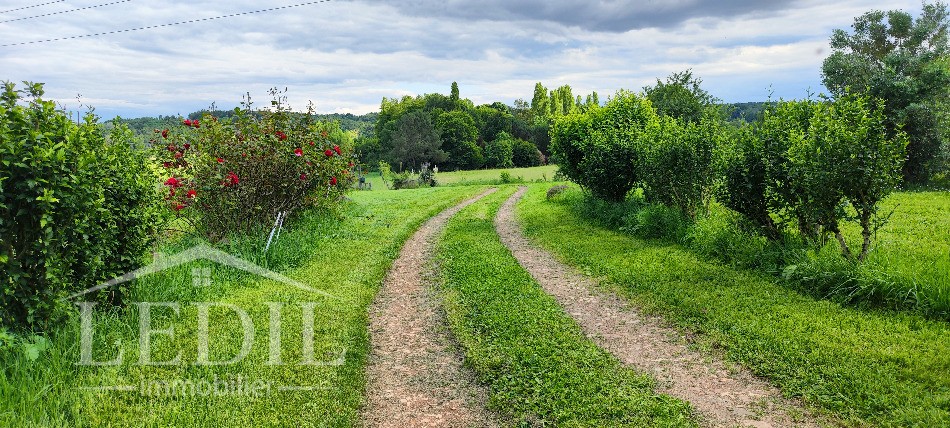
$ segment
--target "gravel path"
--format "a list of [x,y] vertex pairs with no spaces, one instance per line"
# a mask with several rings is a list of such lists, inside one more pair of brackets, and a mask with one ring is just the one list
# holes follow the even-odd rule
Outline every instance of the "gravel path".
[[652,374],[658,383],[658,391],[690,402],[700,415],[703,425],[713,427],[783,427],[802,426],[809,427],[822,425],[795,403],[783,398],[778,389],[752,375],[748,370],[725,364],[720,359],[689,349],[686,340],[676,330],[665,325],[661,318],[644,316],[622,299],[598,290],[596,282],[558,261],[549,253],[536,247],[524,237],[514,214],[514,207],[528,188],[522,187],[502,206],[495,220],[496,229],[501,239],[519,262],[561,305],[576,321],[594,342],[640,372]]
[[371,347],[367,369],[367,401],[363,410],[363,422],[366,427],[449,427],[496,426],[491,414],[486,409],[487,393],[475,380],[474,375],[463,366],[463,357],[447,327],[433,284],[431,262],[434,244],[446,222],[458,211],[498,189],[491,189],[441,213],[424,223],[405,244],[390,270],[369,312]]

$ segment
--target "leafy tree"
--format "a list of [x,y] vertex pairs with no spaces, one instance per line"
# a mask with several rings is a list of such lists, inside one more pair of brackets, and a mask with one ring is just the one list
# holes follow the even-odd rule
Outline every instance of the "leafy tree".
[[494,141],[502,133],[511,133],[513,116],[505,111],[503,111],[488,105],[483,105],[476,108],[473,113],[474,118],[478,131],[479,139],[483,144],[489,141]]
[[547,88],[539,81],[535,86],[533,97],[531,103],[531,112],[533,117],[539,119],[546,119],[550,114],[551,107],[550,106],[550,100]]
[[656,126],[657,116],[649,101],[629,92],[621,91],[603,107],[596,107],[585,113],[576,113],[558,118],[551,127],[551,146],[552,158],[562,172],[573,181],[590,190],[594,195],[606,200],[621,201],[640,180],[638,173],[641,148],[650,139],[647,130]]
[[691,69],[682,72],[674,73],[667,77],[665,82],[658,79],[655,86],[647,86],[643,88],[647,98],[652,102],[654,107],[661,116],[667,116],[693,123],[697,123],[702,119],[705,110],[714,105],[716,99],[707,92],[701,88],[702,79],[693,76]]
[[485,150],[486,165],[490,168],[509,168],[514,166],[512,158],[513,152],[514,139],[507,133],[501,132],[496,139],[487,144]]
[[447,155],[441,148],[441,141],[438,133],[433,124],[429,114],[423,111],[415,111],[403,115],[393,123],[392,138],[392,147],[390,156],[394,161],[415,169],[425,162],[436,164],[446,161]]
[[460,100],[460,95],[458,83],[453,81],[451,88],[450,100],[455,103],[458,103]]
[[936,166],[935,162],[941,146],[941,130],[938,106],[950,99],[950,68],[948,60],[948,28],[950,15],[944,2],[931,4],[924,4],[922,14],[916,19],[906,12],[898,10],[868,12],[854,20],[852,33],[839,29],[834,30],[830,42],[833,52],[823,63],[822,72],[824,85],[836,96],[844,95],[849,89],[866,92],[884,100],[888,132],[894,137],[902,127],[911,139],[907,149],[907,161],[903,168],[904,181],[916,183],[927,181]]
[[541,165],[543,162],[543,155],[536,146],[532,143],[519,138],[515,138],[513,144],[513,151],[512,160],[515,167],[532,167]]
[[440,114],[435,123],[442,142],[442,148],[448,155],[445,166],[449,168],[464,169],[475,169],[480,167],[484,161],[482,150],[477,144],[478,132],[474,121],[470,115],[462,111],[453,111]]

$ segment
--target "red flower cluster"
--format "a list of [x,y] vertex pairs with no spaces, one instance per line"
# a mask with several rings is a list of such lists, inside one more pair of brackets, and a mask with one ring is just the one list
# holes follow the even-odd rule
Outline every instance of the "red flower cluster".
[[330,181],[329,182],[331,186],[333,186],[337,185],[337,181],[338,182],[336,177],[331,177]]
[[334,151],[330,149],[326,149],[325,152],[324,152],[327,157],[333,157],[334,155]]
[[196,196],[196,190],[192,189],[191,189],[186,193],[186,197],[192,199],[194,199]]
[[288,138],[286,134],[284,132],[280,131],[276,131],[275,134],[281,142],[287,139]]
[[217,157],[216,159],[217,163],[222,164],[224,163],[224,159],[220,157]]
[[298,148],[294,150],[294,155],[298,157],[299,157],[303,155],[303,152],[301,148]]
[[163,129],[165,130],[161,131],[161,134],[163,138],[167,139],[169,134],[169,130],[167,129]]
[[183,119],[183,125],[189,127],[200,128],[200,124],[199,120],[195,120],[193,121],[189,119],[185,119],[184,121]]
[[173,189],[182,186],[182,182],[175,178],[175,177],[171,177],[165,181],[164,185],[172,187]]
[[338,146],[334,146],[333,149],[336,153],[338,155],[342,155],[342,153],[341,148],[337,145]]
[[222,185],[226,187],[228,187],[239,184],[239,177],[233,172],[228,172],[226,179],[222,181]]

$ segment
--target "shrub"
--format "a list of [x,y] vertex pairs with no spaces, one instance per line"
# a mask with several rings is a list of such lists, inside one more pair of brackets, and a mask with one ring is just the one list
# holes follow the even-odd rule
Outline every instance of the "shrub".
[[559,117],[553,125],[551,133],[552,158],[566,176],[599,197],[611,201],[621,201],[640,180],[636,169],[641,148],[647,137],[645,130],[654,125],[658,118],[649,101],[629,92],[618,92],[604,108],[594,107],[584,114],[573,114]]
[[708,118],[703,118],[698,124],[690,123],[683,124],[679,120],[664,116],[653,126],[647,129],[646,133],[652,136],[652,141],[644,147],[639,169],[645,188],[644,193],[649,201],[664,204],[678,209],[690,218],[695,218],[700,208],[706,206],[712,193],[712,187],[714,180],[713,153],[719,144],[721,132],[717,123]]
[[533,167],[543,165],[543,155],[535,145],[527,141],[515,138],[512,149],[512,160],[515,167]]
[[758,135],[758,128],[743,128],[734,134],[729,149],[724,151],[722,170],[723,185],[718,188],[717,199],[726,207],[740,214],[753,224],[758,232],[773,241],[781,238],[781,231],[769,212],[769,206],[766,194],[767,188],[766,167],[763,152],[762,141]]
[[279,212],[297,213],[302,207],[334,207],[355,180],[349,169],[353,167],[352,142],[335,122],[318,122],[313,119],[312,108],[305,114],[292,113],[277,92],[271,91],[275,98],[271,103],[272,109],[252,110],[249,100],[242,108],[236,108],[233,117],[220,120],[207,114],[200,120],[184,120],[180,127],[158,131],[153,142],[158,148],[166,175],[167,200],[170,209],[190,220],[207,239],[216,240],[234,232],[246,232],[271,223]]
[[485,160],[487,168],[510,168],[514,166],[513,159],[513,148],[514,140],[508,133],[501,132],[495,140],[488,143],[485,148]]
[[88,113],[82,123],[76,124],[51,101],[43,100],[42,84],[27,84],[26,91],[17,91],[12,83],[5,82],[0,107],[0,267],[0,324],[16,328],[48,328],[62,314],[66,304],[63,297],[140,267],[158,224],[160,198],[155,190],[155,181],[143,153],[133,148],[132,132],[118,125],[107,139],[92,112]]

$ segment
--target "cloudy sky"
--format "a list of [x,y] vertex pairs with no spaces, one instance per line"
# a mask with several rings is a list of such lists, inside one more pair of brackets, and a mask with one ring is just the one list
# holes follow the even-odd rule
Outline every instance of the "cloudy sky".
[[[0,80],[45,82],[48,96],[70,109],[91,104],[102,117],[186,114],[212,104],[229,109],[237,105],[246,91],[258,102],[267,100],[268,87],[288,88],[292,105],[302,107],[311,99],[318,111],[362,113],[378,110],[381,98],[433,92],[448,93],[451,82],[458,81],[462,95],[478,103],[531,99],[534,83],[540,81],[550,88],[569,83],[576,94],[597,91],[603,98],[621,88],[637,90],[673,72],[691,68],[710,93],[728,102],[759,101],[769,98],[802,98],[808,90],[821,93],[820,63],[828,53],[828,38],[834,28],[848,28],[855,17],[871,9],[902,9],[919,14],[920,0],[873,1],[869,0],[726,0],[718,1],[686,0],[513,1],[493,0],[327,0],[219,1],[71,0],[0,0]],[[194,23],[39,43],[32,42],[190,21]],[[205,19],[283,6],[288,8],[219,19]]]

